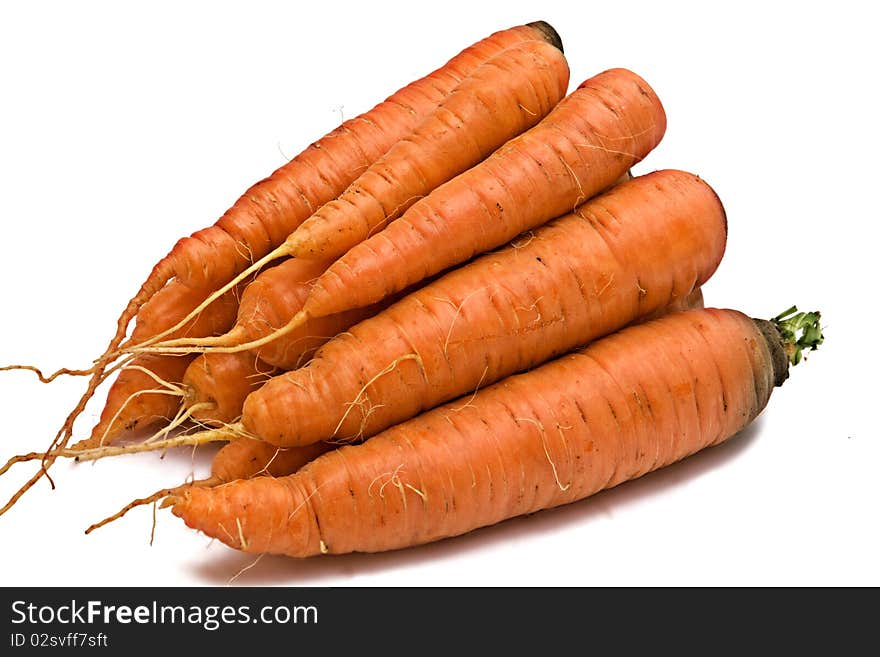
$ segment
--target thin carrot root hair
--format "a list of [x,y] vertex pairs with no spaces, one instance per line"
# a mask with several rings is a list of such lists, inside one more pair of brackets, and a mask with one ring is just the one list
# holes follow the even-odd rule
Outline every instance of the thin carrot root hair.
[[78,462],[92,461],[119,455],[166,450],[176,447],[187,446],[195,447],[210,443],[227,441],[237,436],[254,437],[242,430],[241,425],[236,423],[215,429],[207,429],[194,433],[184,433],[168,438],[161,438],[161,432],[143,442],[124,445],[114,445],[82,449],[74,449],[59,447],[47,452],[34,452],[13,456],[0,469],[0,476],[17,463],[41,459],[44,464],[35,476],[14,495],[0,511],[1,516],[35,483],[44,475],[51,480],[46,470],[56,458],[71,458]]
[[[560,481],[556,463],[554,461],[547,443],[546,431],[543,423],[538,419],[531,417],[518,417],[514,418],[515,423],[525,422],[530,423],[538,428],[539,433],[544,454],[551,468],[555,482],[561,492],[566,492],[571,485],[571,481],[564,485]],[[561,428],[557,423],[557,427],[564,442],[564,435]]]
[[282,327],[264,336],[247,342],[229,345],[223,344],[208,344],[204,339],[178,340],[171,343],[158,343],[146,345],[138,345],[125,348],[125,352],[131,355],[150,353],[166,354],[237,353],[244,351],[253,351],[289,334],[303,326],[308,320],[313,318],[311,314],[303,310],[298,312]]
[[[421,358],[417,353],[409,353],[401,356],[392,361],[388,366],[381,370],[365,383],[352,401],[346,404],[346,409],[331,436],[331,440],[336,436],[348,417],[353,408],[357,407],[362,409],[363,416],[360,429],[354,438],[342,442],[356,442],[363,437],[367,420],[371,413],[375,411],[377,407],[370,402],[366,392],[368,388],[380,378],[394,371],[401,362],[412,360],[416,361],[420,367],[424,370]],[[363,411],[366,406],[367,410]]]
[[35,366],[26,364],[15,364],[0,367],[0,371],[14,371],[21,370],[34,372],[41,383],[50,383],[62,375],[81,376],[85,376],[93,373],[95,368],[79,369],[61,368],[46,376],[41,369]]
[[240,423],[233,423],[214,429],[206,429],[193,433],[183,433],[172,437],[125,445],[115,445],[79,450],[68,450],[56,456],[72,457],[79,462],[99,460],[104,458],[122,455],[154,451],[162,451],[176,447],[189,446],[194,447],[215,442],[223,442],[239,436],[256,438],[245,431]]
[[173,431],[184,425],[185,423],[198,413],[203,411],[207,411],[215,408],[215,404],[208,402],[201,402],[189,406],[183,405],[176,416],[170,422],[144,441],[145,444],[151,444],[165,439]]
[[[0,511],[1,516],[45,475],[54,489],[54,483],[48,473],[56,458],[61,457],[69,458],[78,455],[79,445],[70,446],[75,422],[97,390],[112,375],[126,368],[138,369],[133,363],[135,355],[118,352],[108,349],[94,364],[92,368],[76,371],[91,375],[86,389],[66,418],[48,447],[42,454],[40,470],[20,488]],[[169,320],[164,319],[176,303],[194,304],[203,291],[192,289],[181,291],[181,286],[174,287],[158,286],[144,307],[154,310],[151,314],[138,316],[138,322],[132,331],[133,336],[160,330],[152,324],[164,325]],[[226,321],[231,322],[234,317],[234,300],[231,294],[209,314],[202,314],[186,329],[209,332],[219,330]],[[139,369],[153,379],[159,387],[144,389],[143,396],[148,390],[155,394],[183,396],[181,388],[175,384],[153,375],[145,369]],[[123,343],[127,329],[117,334],[111,342],[114,349]],[[33,452],[11,461],[16,462],[35,460]],[[118,410],[109,418],[111,422],[108,426],[111,430],[114,422],[122,417]],[[126,396],[121,403],[128,407],[137,397]],[[99,440],[103,444],[110,437],[105,433]],[[41,377],[50,382],[56,375]]]
[[293,473],[325,452],[335,448],[330,444],[314,444],[303,448],[287,449],[276,447],[262,441],[256,441],[236,436],[227,445],[215,454],[210,476],[202,479],[187,481],[175,487],[163,488],[145,497],[135,499],[114,514],[92,525],[86,530],[87,534],[94,530],[120,518],[134,508],[153,503],[155,512],[155,504],[164,498],[180,497],[186,490],[196,487],[210,488],[238,480],[264,476],[272,477],[285,476]]
[[[110,431],[129,404],[139,397],[150,394],[160,394],[185,398],[185,392],[179,384],[173,383],[161,378],[152,371],[142,366],[136,365],[121,368],[121,370],[130,370],[139,371],[145,374],[156,382],[161,387],[148,389],[139,390],[128,396],[118,409],[107,425],[101,438],[98,442],[99,447],[105,445]],[[178,426],[182,421],[178,421],[179,413],[178,416],[172,419],[171,425]]]
[[[99,386],[111,373],[133,358],[131,355],[105,373],[106,364],[96,366],[86,391],[66,419],[46,451],[39,453],[31,453],[12,458],[0,470],[0,474],[6,472],[14,463],[41,459],[40,469],[17,490],[0,509],[0,517],[15,505],[22,496],[45,476],[50,486],[54,491],[55,483],[48,471],[59,456],[66,457],[75,457],[76,451],[67,449],[73,434],[73,424]],[[49,377],[50,382],[54,377]]]
[[[182,350],[182,346],[191,345],[196,348],[200,345],[208,345],[227,346],[228,342],[233,339],[226,335],[209,337],[189,338],[180,338],[163,342],[162,339],[180,330],[206,309],[219,298],[251,277],[257,275],[261,269],[271,262],[287,255],[283,244],[255,262],[219,288],[215,290],[176,324],[136,344],[127,344],[119,345],[115,357],[125,354],[132,354],[154,352],[158,351],[162,353],[192,353],[199,352],[198,348]],[[175,347],[175,350],[162,349],[163,346]]]
[[224,483],[219,477],[209,477],[204,479],[189,481],[174,487],[164,488],[157,491],[145,497],[136,499],[126,505],[121,509],[115,513],[89,526],[84,533],[88,534],[95,530],[121,518],[134,508],[157,502],[169,496],[178,496],[188,489],[195,487],[212,487]]
[[[148,394],[158,394],[185,397],[185,391],[177,384],[164,380],[148,369],[137,365],[119,368],[141,371],[156,381],[160,387],[156,388],[141,390],[134,393],[125,400],[112,418],[99,442],[98,447],[104,447],[107,433],[124,411],[128,404],[140,396]],[[68,449],[66,445],[60,445],[47,451],[26,453],[11,457],[0,469],[0,477],[15,464],[32,461],[39,459],[45,461],[51,458],[59,457],[74,458],[88,451],[84,449]],[[187,407],[183,406],[176,416],[164,427],[151,437],[147,438],[145,442],[154,442],[162,438],[188,420],[193,414],[202,410],[207,410],[210,404],[202,403]]]

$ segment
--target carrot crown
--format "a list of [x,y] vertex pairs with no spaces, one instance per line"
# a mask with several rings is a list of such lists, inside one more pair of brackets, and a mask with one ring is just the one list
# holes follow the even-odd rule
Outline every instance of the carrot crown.
[[824,340],[820,323],[820,311],[804,312],[797,312],[797,306],[792,306],[770,320],[780,332],[786,352],[792,365],[797,365],[803,358],[803,350],[815,350]]

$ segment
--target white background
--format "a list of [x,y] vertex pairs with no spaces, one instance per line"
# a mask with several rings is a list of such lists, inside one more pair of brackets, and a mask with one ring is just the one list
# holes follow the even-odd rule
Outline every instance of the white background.
[[[87,537],[82,529],[135,497],[207,472],[210,454],[141,455],[87,465],[57,464],[54,492],[43,481],[0,521],[0,581],[4,585],[595,585],[880,585],[875,364],[878,212],[875,156],[878,146],[876,23],[855,3],[736,3],[735,9],[709,9],[709,3],[449,2],[430,7],[418,3],[319,3],[143,3],[138,10],[104,2],[0,4],[0,271],[3,281],[0,363],[84,366],[103,349],[122,307],[153,265],[179,238],[213,222],[247,188],[312,141],[494,30],[542,18],[559,29],[572,72],[572,86],[609,67],[626,66],[646,78],[663,101],[669,118],[665,141],[634,172],[670,167],[696,172],[714,186],[728,209],[729,239],[725,261],[705,289],[707,304],[737,308],[756,316],[770,316],[792,304],[824,312],[826,344],[795,370],[754,426],[725,445],[586,501],[431,545],[392,553],[293,560],[240,554],[188,529],[167,511],[160,511],[152,547],[149,506]],[[67,379],[45,387],[27,372],[0,373],[1,455],[44,448],[82,390],[83,380]],[[3,502],[33,471],[29,464],[12,470],[0,480]],[[76,427],[82,436],[98,417],[101,394]]]

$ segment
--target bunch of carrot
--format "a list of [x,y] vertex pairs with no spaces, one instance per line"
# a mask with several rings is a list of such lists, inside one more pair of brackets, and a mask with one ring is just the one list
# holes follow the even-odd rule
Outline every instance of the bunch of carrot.
[[[633,178],[629,170],[655,148],[665,133],[665,110],[650,85],[630,70],[612,69],[586,79],[569,92],[569,70],[558,33],[544,21],[497,31],[325,136],[246,192],[215,224],[178,241],[125,306],[106,350],[86,369],[37,374],[46,382],[66,373],[89,377],[88,387],[47,449],[11,458],[2,471],[21,461],[40,460],[39,470],[3,508],[3,513],[61,457],[88,460],[126,453],[224,441],[209,476],[136,500],[94,528],[141,504],[162,502],[189,525],[242,551],[300,556],[398,548],[431,541],[576,500],[654,470],[733,436],[756,417],[805,351],[822,343],[819,314],[788,311],[766,322],[735,311],[703,308],[702,287],[718,267],[725,250],[728,223],[719,197],[701,178],[681,170],[660,170]],[[87,437],[71,445],[76,420],[98,388],[115,374],[100,420]]]

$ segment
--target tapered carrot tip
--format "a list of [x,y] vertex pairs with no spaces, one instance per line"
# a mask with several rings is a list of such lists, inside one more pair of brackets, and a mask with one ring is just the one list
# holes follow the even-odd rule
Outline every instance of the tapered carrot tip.
[[557,31],[547,22],[542,20],[528,23],[528,26],[540,32],[545,37],[546,41],[557,48],[562,52],[564,52],[563,45],[561,38]]
[[[259,477],[251,480],[234,482],[209,489],[192,488],[182,492],[172,507],[172,513],[182,519],[186,525],[222,542],[235,549],[253,553],[268,552],[271,539],[273,551],[293,555],[306,555],[322,552],[321,543],[305,496],[282,479]],[[283,537],[284,547],[279,545],[279,537]],[[260,513],[253,513],[254,508],[260,509]]]

